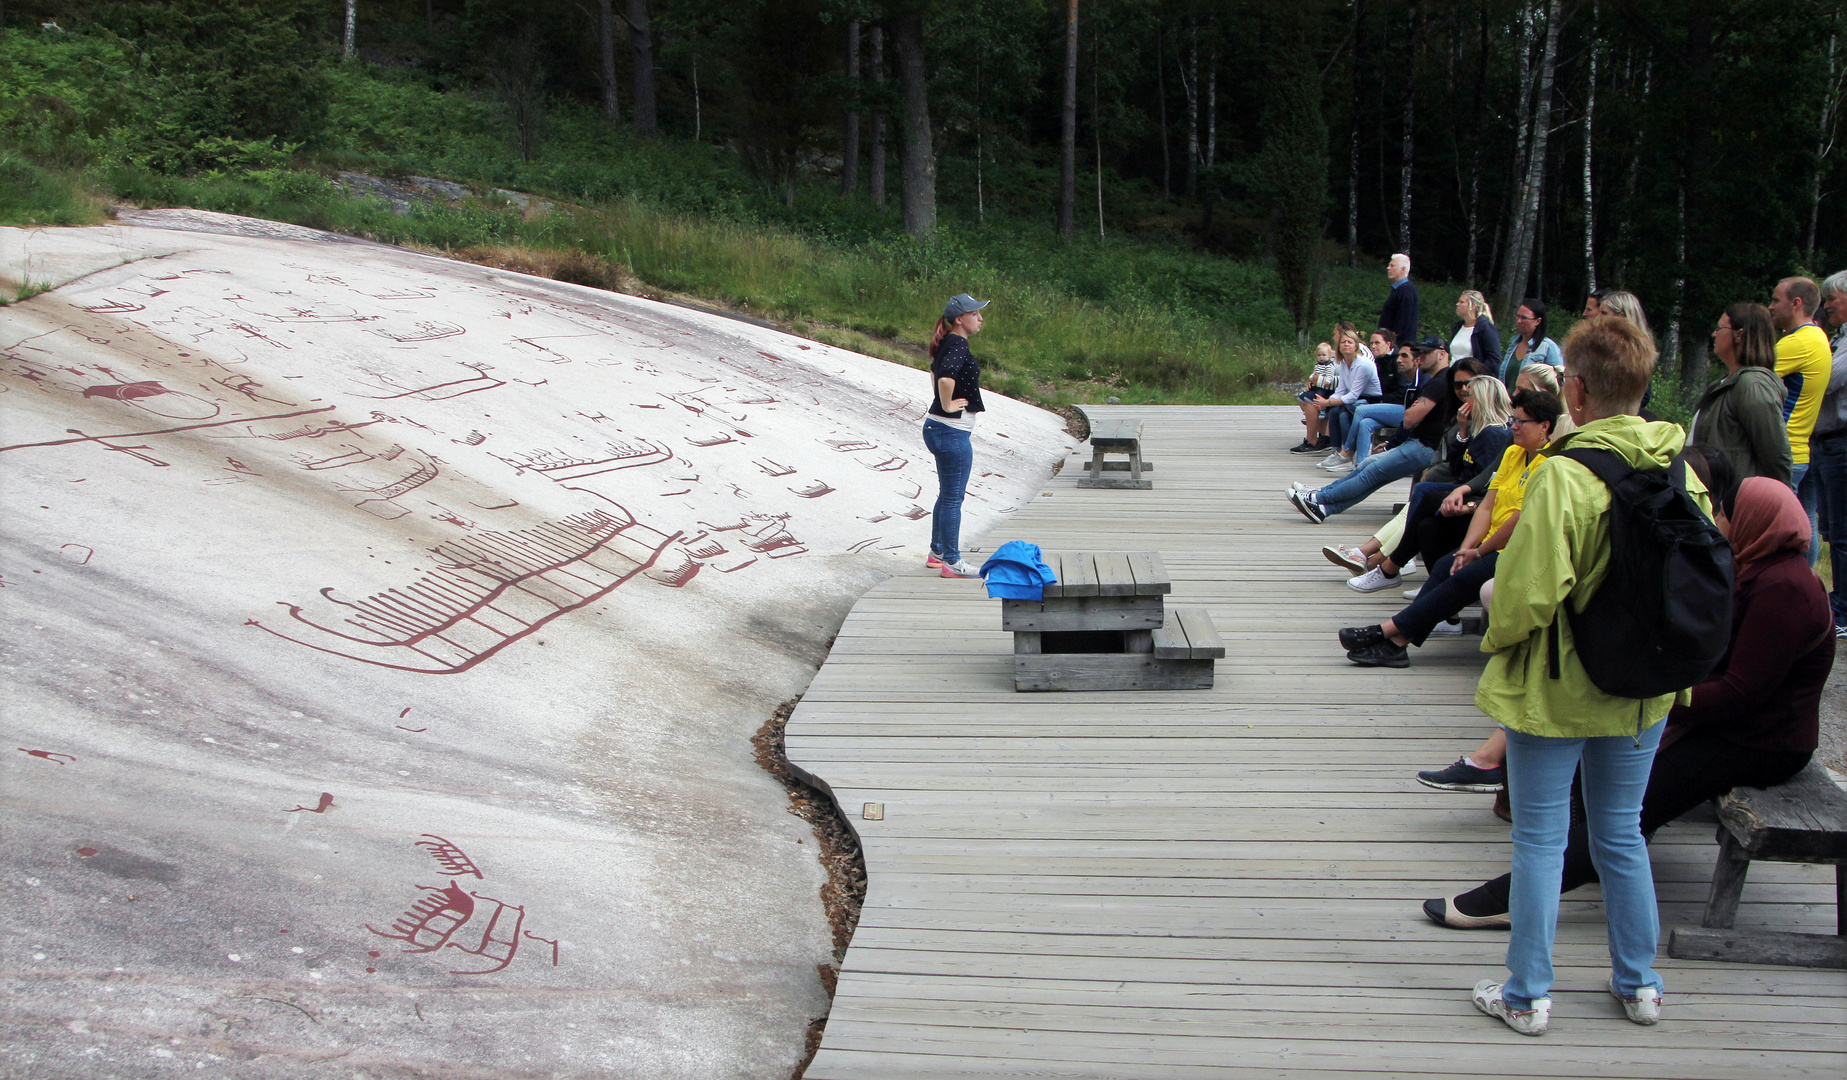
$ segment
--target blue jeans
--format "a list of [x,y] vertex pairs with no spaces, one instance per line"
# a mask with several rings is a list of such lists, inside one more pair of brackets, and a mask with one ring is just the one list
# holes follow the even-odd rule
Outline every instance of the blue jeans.
[[1811,522],[1818,525],[1819,536],[1829,544],[1834,584],[1829,598],[1838,625],[1847,613],[1847,601],[1841,591],[1847,587],[1847,435],[1811,442],[1809,467],[1798,490],[1805,506],[1811,507]]
[[1343,446],[1354,459],[1356,466],[1364,463],[1371,453],[1371,441],[1374,433],[1382,428],[1398,426],[1402,421],[1405,410],[1403,405],[1383,403],[1361,404],[1356,408],[1354,422]]
[[1433,449],[1415,440],[1410,440],[1397,447],[1369,458],[1348,475],[1316,492],[1314,498],[1329,515],[1338,514],[1362,501],[1375,491],[1393,481],[1416,475],[1434,461],[1435,453]]
[[1354,414],[1354,406],[1349,403],[1328,408],[1324,412],[1330,443],[1335,450],[1341,448],[1348,439]]
[[923,427],[923,441],[935,460],[939,478],[939,494],[934,506],[930,551],[946,563],[960,562],[959,537],[962,506],[972,467],[971,432],[928,418]]
[[1614,986],[1626,998],[1645,986],[1661,991],[1663,982],[1652,967],[1659,940],[1659,919],[1650,862],[1640,827],[1641,804],[1665,721],[1635,736],[1564,738],[1532,736],[1507,728],[1507,779],[1514,824],[1510,911],[1512,930],[1506,961],[1510,974],[1503,993],[1510,1007],[1527,1010],[1535,999],[1548,997],[1554,981],[1552,958],[1559,904],[1559,890],[1570,823],[1570,794],[1574,772],[1580,769],[1591,858],[1602,883]]

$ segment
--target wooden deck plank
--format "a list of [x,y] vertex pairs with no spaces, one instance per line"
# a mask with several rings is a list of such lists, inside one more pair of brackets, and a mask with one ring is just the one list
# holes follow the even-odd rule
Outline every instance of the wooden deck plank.
[[[1847,1075],[1847,981],[1839,973],[1657,960],[1668,987],[1663,1024],[1646,1030],[1627,1024],[1601,987],[1608,968],[1600,892],[1590,885],[1561,904],[1554,1024],[1543,1040],[1520,1039],[1472,1010],[1468,987],[1499,972],[1505,933],[1448,931],[1424,921],[1418,903],[1506,871],[1508,827],[1488,814],[1489,798],[1425,790],[1411,777],[1472,747],[1490,728],[1470,702],[1483,660],[1475,638],[1430,643],[1404,672],[1353,668],[1334,640],[1339,627],[1380,621],[1407,603],[1397,590],[1358,595],[1319,547],[1358,541],[1385,522],[1403,481],[1316,528],[1283,499],[1289,481],[1323,479],[1284,448],[1295,440],[1294,409],[1135,408],[1163,465],[1162,487],[1125,502],[1118,492],[1078,488],[1085,454],[978,547],[1027,538],[1049,552],[1092,552],[1088,569],[1060,580],[1097,588],[1096,552],[1126,552],[1137,587],[1159,578],[1169,603],[1204,609],[1227,648],[1210,691],[1014,693],[1011,639],[979,588],[918,573],[885,581],[857,603],[787,729],[791,762],[828,783],[844,805],[884,802],[884,821],[858,819],[871,886],[811,1080],[1053,1077],[1088,1080],[1250,1077],[1533,1076],[1646,1078]],[[1831,867],[1754,863],[1738,918],[1741,926],[1826,933],[1834,920]],[[1675,823],[1651,847],[1664,929],[1698,920],[1715,853],[1712,824]]]

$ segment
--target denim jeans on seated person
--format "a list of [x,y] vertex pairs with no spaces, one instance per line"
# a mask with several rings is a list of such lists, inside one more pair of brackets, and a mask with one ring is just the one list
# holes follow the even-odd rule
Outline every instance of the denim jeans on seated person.
[[1429,466],[1435,457],[1435,451],[1421,442],[1410,440],[1390,450],[1372,456],[1346,476],[1322,488],[1316,493],[1315,500],[1330,515],[1341,513],[1365,499],[1375,491],[1391,482],[1413,476]]
[[1415,645],[1422,647],[1438,623],[1457,616],[1463,609],[1477,603],[1482,586],[1493,578],[1498,552],[1490,552],[1472,561],[1459,572],[1453,572],[1454,552],[1436,559],[1426,567],[1430,576],[1413,601],[1392,618],[1397,630]]
[[1814,505],[1811,512],[1817,525],[1820,539],[1828,543],[1834,584],[1829,596],[1837,625],[1847,623],[1847,598],[1842,589],[1847,589],[1847,434],[1810,442],[1810,465],[1802,483],[1812,491]]
[[1356,466],[1363,463],[1371,455],[1371,443],[1374,433],[1383,428],[1396,427],[1402,422],[1405,409],[1404,405],[1384,403],[1372,403],[1357,405],[1352,426],[1342,446],[1354,459]]
[[1812,570],[1818,562],[1821,539],[1818,527],[1818,493],[1819,479],[1809,482],[1808,477],[1813,459],[1810,463],[1796,464],[1792,466],[1791,486],[1797,495],[1800,504],[1807,515],[1811,526],[1811,536],[1807,551],[1807,559]]
[[1327,425],[1329,439],[1332,447],[1338,449],[1344,445],[1349,435],[1354,415],[1354,406],[1350,404],[1343,404],[1325,409],[1324,415]]
[[1659,939],[1659,918],[1649,856],[1640,828],[1640,808],[1665,721],[1635,735],[1582,738],[1542,737],[1506,729],[1508,790],[1514,822],[1510,902],[1511,932],[1506,961],[1511,974],[1502,993],[1513,1009],[1529,1009],[1533,1000],[1548,997],[1555,978],[1552,961],[1565,852],[1571,819],[1570,798],[1573,774],[1580,769],[1591,856],[1601,882],[1615,990],[1629,999],[1642,987],[1664,988],[1653,966]]

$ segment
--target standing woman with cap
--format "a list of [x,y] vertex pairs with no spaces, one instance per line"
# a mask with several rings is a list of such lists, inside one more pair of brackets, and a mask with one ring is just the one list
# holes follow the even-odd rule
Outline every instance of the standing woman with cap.
[[969,350],[968,337],[980,331],[984,322],[981,310],[989,304],[962,292],[949,300],[935,328],[929,350],[933,396],[923,427],[923,441],[936,460],[940,491],[935,505],[928,567],[939,568],[944,578],[979,578],[979,570],[962,559],[959,543],[962,504],[972,467],[972,432],[977,414],[986,411],[979,392],[980,366]]

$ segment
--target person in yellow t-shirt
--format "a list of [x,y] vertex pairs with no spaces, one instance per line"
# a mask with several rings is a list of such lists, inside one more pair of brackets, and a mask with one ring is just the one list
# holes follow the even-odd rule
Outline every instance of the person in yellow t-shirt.
[[[1489,488],[1477,508],[1461,547],[1451,556],[1428,567],[1429,578],[1414,602],[1380,625],[1342,629],[1339,636],[1350,661],[1361,666],[1409,667],[1408,644],[1422,645],[1433,632],[1460,632],[1452,620],[1462,609],[1477,602],[1482,586],[1493,578],[1498,552],[1506,546],[1518,522],[1527,485],[1544,461],[1542,452],[1564,407],[1559,397],[1546,392],[1529,390],[1517,393],[1512,400],[1513,444],[1507,448]],[[1439,630],[1439,623],[1455,628]]]
[[1809,461],[1809,442],[1832,371],[1832,352],[1826,335],[1813,318],[1820,305],[1819,285],[1807,277],[1788,277],[1777,283],[1769,306],[1776,328],[1782,335],[1775,348],[1775,372],[1786,388],[1784,411],[1793,463],[1791,486],[1799,489]]

